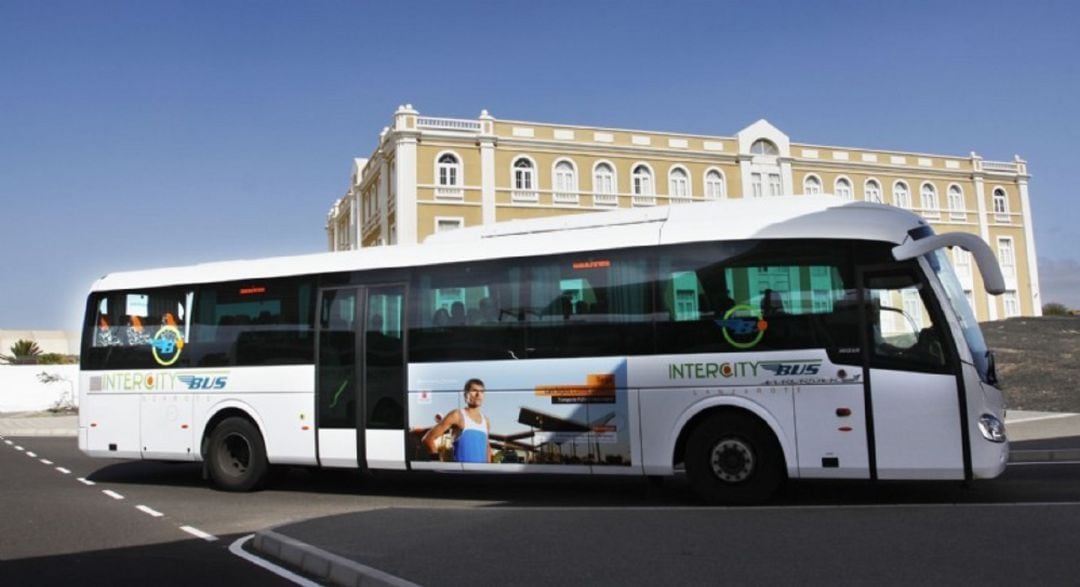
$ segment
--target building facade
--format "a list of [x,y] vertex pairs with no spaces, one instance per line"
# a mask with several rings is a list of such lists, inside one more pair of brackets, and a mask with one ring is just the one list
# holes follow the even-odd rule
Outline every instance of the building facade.
[[484,110],[477,119],[428,118],[406,104],[395,112],[392,125],[380,133],[378,146],[368,159],[355,159],[349,188],[331,207],[326,227],[330,251],[419,242],[433,233],[474,225],[563,214],[595,213],[620,208],[681,204],[723,198],[764,198],[781,195],[828,193],[853,201],[872,201],[911,209],[926,218],[938,232],[963,231],[979,235],[997,252],[1009,291],[997,297],[987,295],[969,254],[953,250],[954,263],[979,321],[1042,314],[1028,187],[1027,163],[1018,157],[1008,162],[986,161],[974,153],[965,157],[796,143],[763,119],[728,137],[497,120]]

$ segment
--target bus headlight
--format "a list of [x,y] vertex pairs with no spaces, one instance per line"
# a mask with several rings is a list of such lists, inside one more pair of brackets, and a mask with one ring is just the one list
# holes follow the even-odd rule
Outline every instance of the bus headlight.
[[978,425],[981,433],[986,439],[992,442],[1001,443],[1006,441],[1006,433],[1004,423],[996,417],[990,414],[983,414],[979,419]]

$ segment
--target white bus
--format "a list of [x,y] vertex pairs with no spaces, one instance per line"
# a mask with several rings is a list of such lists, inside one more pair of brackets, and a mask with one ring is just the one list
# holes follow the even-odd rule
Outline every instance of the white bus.
[[993,361],[944,249],[956,245],[973,253],[988,292],[1001,293],[1005,284],[990,247],[971,233],[936,234],[918,215],[888,206],[803,196],[681,205],[504,223],[434,235],[425,244],[111,274],[94,283],[87,305],[81,357],[79,447],[90,456],[199,461],[216,485],[230,491],[259,487],[272,464],[372,469],[668,476],[684,471],[695,490],[712,503],[743,503],[767,499],[785,479],[969,479],[994,478],[1004,470],[1009,452]]

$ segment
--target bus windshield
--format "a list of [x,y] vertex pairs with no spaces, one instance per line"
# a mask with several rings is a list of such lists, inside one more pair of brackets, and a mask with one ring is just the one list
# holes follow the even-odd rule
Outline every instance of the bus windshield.
[[991,359],[986,343],[965,292],[944,250],[939,249],[927,255],[929,261],[942,285],[947,298],[962,329],[963,335],[972,357],[974,365],[982,381],[991,384],[996,384],[996,378],[991,371]]

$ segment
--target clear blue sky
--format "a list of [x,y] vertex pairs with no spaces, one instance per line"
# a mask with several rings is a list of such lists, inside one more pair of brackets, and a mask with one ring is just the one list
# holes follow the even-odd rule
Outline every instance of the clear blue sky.
[[888,3],[868,2],[379,2],[52,2],[0,0],[0,329],[76,329],[85,293],[95,278],[107,272],[226,259],[324,251],[324,214],[347,186],[352,157],[369,155],[397,105],[408,102],[431,116],[475,117],[483,107],[499,118],[729,135],[765,117],[798,142],[964,155],[973,150],[990,160],[1009,160],[1016,153],[1028,160],[1044,299],[1080,307],[1080,208],[1076,203],[1080,78],[1080,10],[1071,2]]

